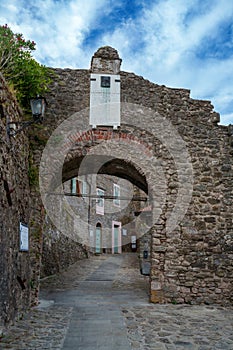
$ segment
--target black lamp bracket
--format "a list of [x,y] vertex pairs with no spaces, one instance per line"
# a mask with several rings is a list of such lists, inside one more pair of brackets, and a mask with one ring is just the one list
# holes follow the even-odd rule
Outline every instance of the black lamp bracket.
[[38,95],[37,97],[33,98],[30,99],[30,103],[32,112],[32,118],[31,120],[23,121],[12,121],[7,119],[6,131],[8,136],[14,136],[31,125],[34,124],[42,123],[45,110],[45,107],[47,103],[45,98]]
[[[42,123],[43,119],[44,118],[40,116],[42,115],[33,115],[33,119],[28,121],[8,121],[7,124],[7,134],[10,136],[14,136],[22,131],[28,127],[34,124]],[[13,125],[15,126],[19,126],[19,129],[18,127],[15,131]]]

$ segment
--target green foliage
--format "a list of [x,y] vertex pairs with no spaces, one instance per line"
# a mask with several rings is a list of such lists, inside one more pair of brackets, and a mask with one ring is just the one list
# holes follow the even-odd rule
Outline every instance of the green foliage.
[[32,165],[31,165],[29,169],[28,175],[29,177],[29,182],[31,186],[38,187],[39,183],[38,176],[39,176],[37,167],[36,167]]
[[50,70],[45,66],[40,64],[33,58],[31,53],[35,48],[36,42],[24,39],[22,34],[17,33],[13,33],[11,29],[6,25],[0,26],[0,70],[3,74],[5,78],[13,87],[16,93],[17,98],[22,107],[27,108],[29,105],[29,99],[34,97],[37,95],[42,95],[47,91],[50,80],[49,73],[50,75]]

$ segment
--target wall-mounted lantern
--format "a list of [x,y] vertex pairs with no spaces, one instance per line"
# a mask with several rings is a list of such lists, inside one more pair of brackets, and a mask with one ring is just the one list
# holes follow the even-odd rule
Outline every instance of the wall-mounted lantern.
[[37,97],[30,100],[30,104],[32,113],[32,120],[24,121],[11,121],[7,122],[7,134],[10,136],[14,136],[26,128],[33,124],[42,123],[43,121],[44,114],[45,110],[46,102],[45,98],[38,96]]

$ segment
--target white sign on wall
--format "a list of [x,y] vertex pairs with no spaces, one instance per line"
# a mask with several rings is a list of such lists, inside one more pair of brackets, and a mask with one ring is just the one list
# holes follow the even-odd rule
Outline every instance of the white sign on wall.
[[117,128],[120,124],[120,75],[100,74],[91,74],[90,83],[90,125],[94,128],[97,126],[113,126],[113,128]]
[[127,229],[123,229],[122,232],[123,236],[127,236]]
[[29,249],[29,233],[28,226],[22,223],[20,223],[20,251],[28,251]]

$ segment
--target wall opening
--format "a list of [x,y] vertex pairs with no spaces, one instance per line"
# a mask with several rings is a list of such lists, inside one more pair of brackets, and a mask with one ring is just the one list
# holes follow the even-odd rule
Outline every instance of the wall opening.
[[95,237],[95,253],[100,254],[101,254],[103,250],[102,245],[102,225],[99,223],[96,224]]

